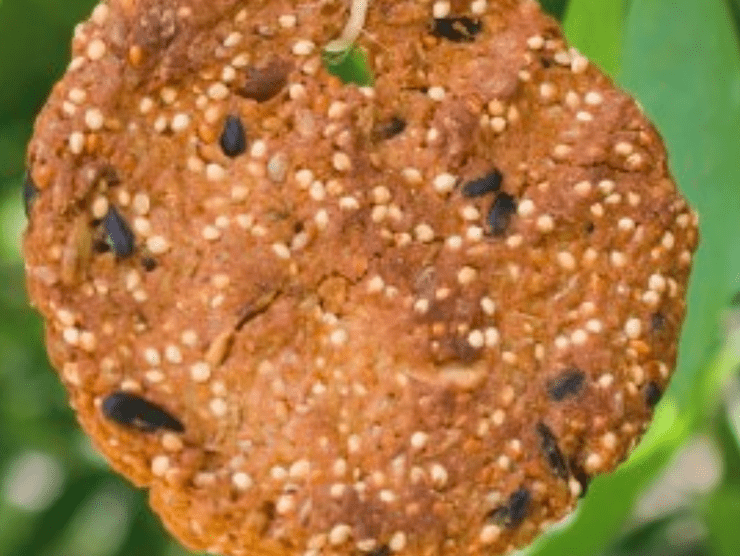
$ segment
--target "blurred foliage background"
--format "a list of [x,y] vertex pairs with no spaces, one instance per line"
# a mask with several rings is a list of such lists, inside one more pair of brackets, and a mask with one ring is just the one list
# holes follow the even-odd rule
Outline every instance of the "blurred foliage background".
[[[545,8],[562,21],[569,40],[622,86],[633,93],[666,139],[676,180],[701,217],[701,242],[691,281],[688,318],[684,326],[677,373],[657,409],[653,426],[637,450],[616,473],[596,479],[576,513],[521,553],[527,556],[717,555],[734,556],[740,552],[740,386],[738,371],[740,360],[740,165],[740,0],[540,0]],[[78,428],[63,392],[44,355],[40,319],[27,307],[19,242],[25,223],[20,196],[26,146],[35,116],[67,62],[73,25],[89,14],[95,2],[88,0],[0,0],[0,556],[185,556],[190,554],[171,541],[147,508],[145,495],[111,473]]]

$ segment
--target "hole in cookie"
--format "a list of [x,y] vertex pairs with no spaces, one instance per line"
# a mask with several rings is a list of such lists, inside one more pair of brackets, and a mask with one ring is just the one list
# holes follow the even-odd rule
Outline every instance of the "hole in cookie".
[[258,102],[265,102],[277,96],[285,87],[288,81],[288,76],[292,68],[290,63],[281,59],[273,59],[263,67],[250,67],[247,72],[247,76],[243,85],[236,89],[236,93],[242,97],[255,100]]
[[476,20],[466,17],[446,17],[444,18],[434,18],[431,28],[431,32],[434,36],[456,42],[472,42],[477,34],[481,31],[482,27],[480,20]]

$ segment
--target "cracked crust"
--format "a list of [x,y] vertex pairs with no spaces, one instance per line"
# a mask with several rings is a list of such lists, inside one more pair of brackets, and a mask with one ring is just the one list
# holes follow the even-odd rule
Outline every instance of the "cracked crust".
[[[347,14],[342,2],[219,0],[208,5],[160,0],[116,0],[99,6],[75,34],[72,63],[39,117],[29,151],[30,224],[24,243],[30,296],[46,322],[48,351],[86,431],[117,470],[150,491],[151,503],[173,533],[190,548],[228,554],[435,554],[504,553],[570,513],[592,476],[613,469],[638,441],[675,363],[677,338],[685,310],[683,296],[697,238],[696,219],[671,182],[661,139],[632,101],[565,44],[556,25],[530,1],[451,2],[451,15],[472,18],[462,39],[430,18],[446,7],[425,2],[374,0],[361,41],[378,79],[373,90],[342,85],[321,68],[319,46],[340,34]],[[229,115],[243,122],[247,152],[241,152],[237,127],[221,139]],[[119,391],[135,393],[142,414],[130,416],[121,405],[134,398]],[[466,188],[465,184],[490,176],[486,187]]]

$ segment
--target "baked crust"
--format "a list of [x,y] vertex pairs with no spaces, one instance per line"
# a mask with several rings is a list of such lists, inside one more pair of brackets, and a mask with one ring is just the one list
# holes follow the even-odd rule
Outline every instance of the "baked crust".
[[564,43],[557,25],[529,1],[451,2],[450,13],[426,2],[372,1],[361,43],[377,77],[372,90],[343,85],[322,69],[319,46],[339,35],[348,13],[344,2],[115,0],[99,6],[75,34],[72,63],[38,118],[29,150],[30,185],[34,190],[24,248],[30,298],[45,320],[48,353],[66,386],[81,424],[116,470],[150,491],[151,504],[174,535],[190,548],[228,554],[438,554],[501,553],[524,544],[572,510],[591,476],[613,469],[636,444],[674,364],[698,222],[671,180],[661,139],[631,99]]

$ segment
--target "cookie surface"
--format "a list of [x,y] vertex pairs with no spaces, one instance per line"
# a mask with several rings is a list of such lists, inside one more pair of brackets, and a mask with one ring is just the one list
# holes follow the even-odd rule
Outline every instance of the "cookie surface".
[[150,490],[151,504],[174,535],[191,548],[226,554],[444,554],[501,553],[524,544],[574,508],[592,476],[611,470],[626,457],[643,433],[674,365],[692,254],[697,242],[696,219],[669,177],[662,141],[635,104],[562,40],[558,26],[529,1],[428,2],[373,0],[359,43],[366,50],[377,81],[371,90],[342,84],[322,68],[320,47],[341,33],[348,16],[348,3],[336,1],[218,1],[116,0],[100,5],[75,34],[72,63],[39,117],[31,144],[26,192],[29,226],[24,243],[30,296],[46,321],[47,347],[85,430],[117,471]]

